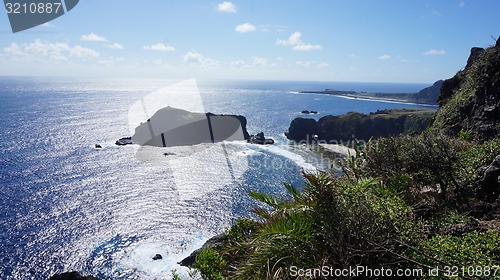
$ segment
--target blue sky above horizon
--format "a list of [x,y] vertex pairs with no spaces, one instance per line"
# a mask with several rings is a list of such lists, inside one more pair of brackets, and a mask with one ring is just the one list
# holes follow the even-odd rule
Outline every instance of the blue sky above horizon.
[[48,23],[19,33],[12,34],[5,10],[0,13],[0,75],[17,76],[70,76],[156,78],[186,79],[191,78],[342,81],[365,82],[406,82],[431,83],[436,80],[449,78],[465,66],[471,46],[487,47],[495,43],[493,37],[500,36],[500,1],[494,0],[475,1],[469,0],[426,1],[412,0],[383,0],[379,1],[357,0],[276,1],[262,0],[218,1],[195,0],[183,1],[82,0],[75,8],[63,16]]

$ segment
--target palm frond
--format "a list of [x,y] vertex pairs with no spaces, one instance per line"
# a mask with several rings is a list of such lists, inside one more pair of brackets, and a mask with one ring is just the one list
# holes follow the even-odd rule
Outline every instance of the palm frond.
[[283,201],[278,197],[274,196],[270,194],[254,191],[250,191],[249,194],[250,197],[267,205],[275,209],[279,209],[283,204]]

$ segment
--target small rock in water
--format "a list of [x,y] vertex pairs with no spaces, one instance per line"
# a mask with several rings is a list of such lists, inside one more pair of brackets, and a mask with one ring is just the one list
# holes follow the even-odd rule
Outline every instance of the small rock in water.
[[255,135],[251,135],[247,142],[253,144],[267,145],[274,144],[274,140],[269,138],[270,139],[265,138],[264,134],[265,133],[261,132]]
[[99,144],[95,144],[95,149],[102,149],[102,146]]
[[124,137],[122,138],[121,138],[114,143],[117,145],[122,146],[126,145],[133,144],[132,139],[132,137]]
[[155,260],[159,260],[163,258],[161,254],[157,254],[151,259]]

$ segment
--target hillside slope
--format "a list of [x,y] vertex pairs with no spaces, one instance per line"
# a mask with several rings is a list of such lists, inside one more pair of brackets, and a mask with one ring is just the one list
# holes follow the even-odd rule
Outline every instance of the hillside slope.
[[444,81],[438,101],[440,108],[432,128],[442,131],[446,134],[456,136],[460,134],[465,135],[473,140],[480,142],[498,137],[500,133],[500,37],[495,45],[486,49],[480,48],[472,48],[465,68],[457,73],[454,77]]

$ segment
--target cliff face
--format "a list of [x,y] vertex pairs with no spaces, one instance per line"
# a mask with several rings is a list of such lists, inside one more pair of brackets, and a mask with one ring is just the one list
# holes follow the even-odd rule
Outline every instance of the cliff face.
[[453,77],[444,81],[438,101],[440,106],[433,128],[455,136],[462,132],[469,134],[473,140],[479,141],[483,141],[498,137],[500,134],[500,37],[495,45],[486,49],[480,48],[472,48],[470,56],[464,69],[460,71]]
[[297,142],[310,142],[314,139],[331,143],[355,139],[368,141],[371,138],[375,138],[383,137],[405,133],[420,132],[424,130],[431,124],[435,111],[423,109],[392,109],[388,110],[381,110],[374,113],[366,114],[351,112],[338,116],[331,115],[323,117],[317,121],[313,119],[296,118],[292,122],[286,135],[289,140],[293,140]]

